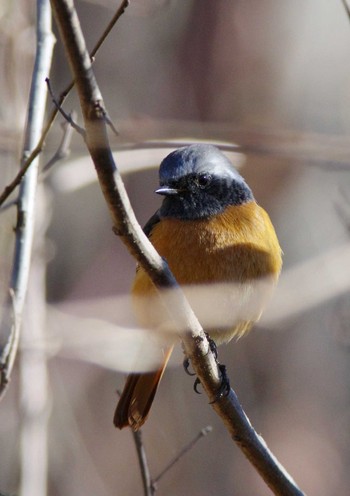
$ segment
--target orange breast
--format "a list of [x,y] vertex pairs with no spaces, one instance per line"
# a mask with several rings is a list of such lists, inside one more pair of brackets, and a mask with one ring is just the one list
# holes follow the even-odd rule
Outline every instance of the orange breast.
[[[267,282],[270,289],[278,277],[282,264],[280,248],[275,231],[267,213],[253,201],[244,205],[228,207],[221,215],[211,219],[188,221],[182,221],[175,219],[165,219],[155,225],[150,238],[156,249],[167,261],[178,282],[193,288],[209,287],[209,297],[201,298],[199,289],[190,293],[189,299],[203,326],[206,327],[200,317],[202,308],[207,313],[210,305],[214,314],[226,312],[223,326],[219,323],[217,327],[229,328],[230,337],[235,329],[240,332],[246,328],[251,321],[258,319],[265,302],[266,284],[263,291],[255,289],[258,282],[263,280]],[[138,269],[133,286],[133,292],[136,302],[136,309],[142,323],[151,327],[159,326],[164,317],[152,300],[151,304],[145,302],[145,296],[154,295],[154,286],[143,270]],[[220,283],[221,292],[215,293],[213,283]],[[244,306],[245,308],[243,317],[239,310]],[[250,300],[255,301],[250,310]]]

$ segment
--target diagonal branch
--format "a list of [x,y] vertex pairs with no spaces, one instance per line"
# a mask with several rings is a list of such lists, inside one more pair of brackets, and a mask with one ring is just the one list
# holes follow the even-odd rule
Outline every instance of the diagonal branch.
[[[262,439],[254,430],[240,405],[236,395],[232,390],[229,395],[214,402],[220,383],[220,374],[207,340],[200,325],[167,265],[158,254],[145,235],[136,220],[119,173],[114,162],[108,139],[103,100],[94,75],[77,14],[75,10],[73,0],[51,0],[55,16],[77,88],[85,124],[87,146],[94,163],[102,190],[113,220],[114,228],[131,253],[146,271],[158,289],[171,288],[170,294],[166,301],[167,307],[179,328],[189,330],[183,337],[184,349],[215,410],[222,419],[232,437],[258,471],[267,484],[276,495],[291,496],[302,496],[303,493],[271,453]],[[163,297],[163,290],[159,295]]]

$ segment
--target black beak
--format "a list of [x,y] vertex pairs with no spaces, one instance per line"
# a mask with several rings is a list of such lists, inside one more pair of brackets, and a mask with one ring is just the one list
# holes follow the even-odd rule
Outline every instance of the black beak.
[[179,192],[179,190],[177,189],[165,186],[163,186],[156,190],[155,189],[155,193],[165,196],[173,196],[178,194]]

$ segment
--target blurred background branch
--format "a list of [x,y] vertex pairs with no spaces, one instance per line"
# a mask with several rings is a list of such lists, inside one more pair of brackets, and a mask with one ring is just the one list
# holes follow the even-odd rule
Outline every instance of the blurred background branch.
[[[40,215],[37,219],[37,188],[39,163],[36,159],[22,181],[16,202],[17,212],[17,222],[15,232],[15,244],[10,285],[10,297],[3,311],[0,331],[1,369],[0,398],[4,395],[10,380],[20,337],[20,328],[22,328],[21,341],[29,343],[45,337],[45,310],[46,306],[44,241],[46,233],[42,226],[47,225],[49,217],[44,200],[44,193],[41,189]],[[44,350],[27,350],[20,356],[20,400],[22,419],[20,431],[20,489],[19,494],[23,496],[35,494],[39,496],[45,496],[47,487],[48,445],[48,406],[47,357]],[[51,28],[51,10],[49,0],[38,0],[36,14],[36,52],[29,98],[27,120],[24,139],[21,167],[39,139],[42,129],[44,119],[47,95],[45,81],[50,71],[54,40]],[[34,236],[37,250],[33,267],[31,267]],[[28,285],[30,289],[28,300],[27,295]]]
[[[35,221],[35,204],[39,162],[35,161],[31,170],[25,177],[21,185],[17,200],[17,211],[16,242],[10,286],[13,295],[9,299],[4,312],[0,330],[0,347],[1,351],[0,366],[1,371],[0,398],[6,389],[11,373],[18,346],[19,331],[27,289],[32,250],[32,246]],[[24,161],[31,151],[40,136],[44,118],[47,94],[45,84],[45,78],[49,74],[54,43],[54,38],[51,31],[51,11],[49,1],[38,1],[37,10],[38,15],[37,26],[37,50],[33,72],[31,90],[29,99],[27,123],[22,156]],[[11,316],[13,307],[15,316]]]

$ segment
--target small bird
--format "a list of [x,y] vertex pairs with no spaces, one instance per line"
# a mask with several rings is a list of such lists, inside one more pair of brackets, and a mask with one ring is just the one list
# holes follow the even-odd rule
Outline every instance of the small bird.
[[[250,188],[228,159],[217,147],[207,144],[194,144],[179,149],[169,154],[161,163],[159,173],[160,186],[156,193],[164,196],[161,206],[145,225],[144,230],[158,252],[165,259],[178,282],[182,287],[195,313],[204,329],[216,344],[228,343],[234,336],[239,337],[246,333],[259,318],[279,277],[282,264],[282,253],[274,228],[268,215],[257,203]],[[158,370],[145,373],[133,373],[128,376],[114,415],[114,425],[119,428],[129,426],[136,431],[142,426],[147,418],[160,381],[172,351],[172,344],[164,352],[163,363]],[[152,330],[172,327],[167,313],[159,299],[154,285],[144,270],[138,266],[132,289],[132,293],[135,310],[141,325]]]

